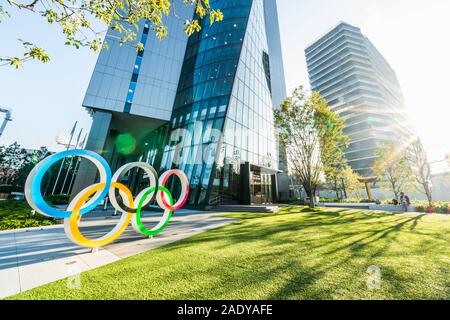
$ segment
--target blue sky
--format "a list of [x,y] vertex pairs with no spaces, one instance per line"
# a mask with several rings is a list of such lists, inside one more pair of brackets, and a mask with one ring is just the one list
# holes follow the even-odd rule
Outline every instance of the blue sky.
[[[437,159],[450,152],[448,117],[450,116],[450,106],[446,95],[450,81],[446,78],[450,73],[450,47],[448,35],[450,28],[450,1],[446,0],[278,0],[281,34],[288,91],[301,84],[308,85],[304,48],[340,21],[345,21],[360,27],[396,70],[416,128],[423,139],[431,157]],[[49,25],[39,17],[23,11],[10,10],[13,16],[0,24],[1,55],[14,54],[19,48],[16,38],[32,41],[46,48],[53,60],[45,65],[31,61],[18,71],[8,67],[0,67],[0,105],[13,109],[13,122],[9,124],[0,144],[8,144],[15,141],[30,149],[45,145],[56,151],[61,149],[55,142],[57,136],[61,134],[67,135],[76,119],[87,132],[91,123],[90,118],[81,105],[97,56],[87,49],[76,50],[63,45],[64,39],[57,28]],[[8,9],[9,5],[2,0],[3,5]]]

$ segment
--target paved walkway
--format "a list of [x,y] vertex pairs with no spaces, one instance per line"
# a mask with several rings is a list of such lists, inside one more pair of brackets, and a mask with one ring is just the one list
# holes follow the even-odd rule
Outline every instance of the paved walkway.
[[[66,236],[62,225],[39,228],[0,232],[0,299],[15,294],[86,271],[100,267],[134,255],[208,231],[229,224],[235,220],[217,217],[218,213],[195,212],[184,210],[175,214],[166,230],[161,234],[151,239],[143,237],[135,232],[130,225],[124,233],[117,241],[95,253],[91,253],[89,249],[79,247],[68,240]],[[99,216],[96,220],[86,219],[81,225],[81,230],[87,237],[94,238],[111,230],[116,223],[116,218],[111,218],[109,214],[107,218]],[[151,214],[143,218],[144,224],[155,225],[158,220],[159,214]]]

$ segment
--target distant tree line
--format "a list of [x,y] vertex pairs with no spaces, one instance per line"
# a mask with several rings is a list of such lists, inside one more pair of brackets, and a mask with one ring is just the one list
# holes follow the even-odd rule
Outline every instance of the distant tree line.
[[[23,192],[26,180],[31,171],[38,163],[52,154],[47,147],[42,147],[37,150],[28,150],[24,148],[16,142],[8,146],[0,146],[0,193]],[[41,185],[41,190],[43,195],[51,195],[55,184],[61,162],[51,167],[45,175]],[[67,161],[62,170],[61,176],[56,187],[56,192],[59,194],[63,188],[64,178],[67,174],[69,178],[66,182],[66,186],[64,192],[68,191],[70,179],[74,172],[74,168],[69,168],[69,164]]]
[[389,190],[393,193],[395,200],[399,198],[400,192],[406,192],[415,191],[424,194],[427,198],[430,211],[433,207],[433,202],[431,176],[431,168],[428,160],[427,155],[422,143],[419,138],[415,138],[409,143],[403,143],[397,144],[392,141],[387,141],[380,143],[377,153],[378,159],[375,163],[374,172],[378,177],[381,188]]

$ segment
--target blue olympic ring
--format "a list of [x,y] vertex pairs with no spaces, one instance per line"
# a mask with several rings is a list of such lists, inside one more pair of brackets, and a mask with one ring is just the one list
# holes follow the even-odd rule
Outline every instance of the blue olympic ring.
[[106,160],[96,153],[86,150],[71,150],[55,154],[47,158],[37,165],[30,174],[30,178],[25,189],[28,201],[35,210],[51,217],[62,219],[70,218],[73,212],[69,211],[61,211],[48,205],[43,198],[41,191],[41,184],[45,174],[52,165],[61,160],[67,157],[78,156],[91,160],[97,167],[100,171],[101,179],[105,183],[105,187],[99,195],[94,196],[93,200],[85,207],[80,210],[79,215],[83,215],[95,209],[103,200],[106,197],[111,186],[112,175],[111,170]]

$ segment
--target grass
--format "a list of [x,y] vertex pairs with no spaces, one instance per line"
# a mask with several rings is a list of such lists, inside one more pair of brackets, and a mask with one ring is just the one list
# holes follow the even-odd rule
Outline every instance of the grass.
[[[243,220],[221,228],[81,274],[81,290],[68,290],[66,279],[17,295],[12,299],[450,299],[450,279],[448,275],[450,264],[450,217],[438,215],[395,215],[376,212],[344,210],[312,210],[300,207],[288,207],[278,214],[228,214]],[[367,284],[369,266],[380,267],[382,279],[380,289],[369,290]]]
[[30,213],[31,209],[25,201],[3,200],[0,203],[0,230],[9,230],[25,228],[34,227],[46,226],[56,224],[55,220],[47,218],[38,214],[34,217],[30,217]]

